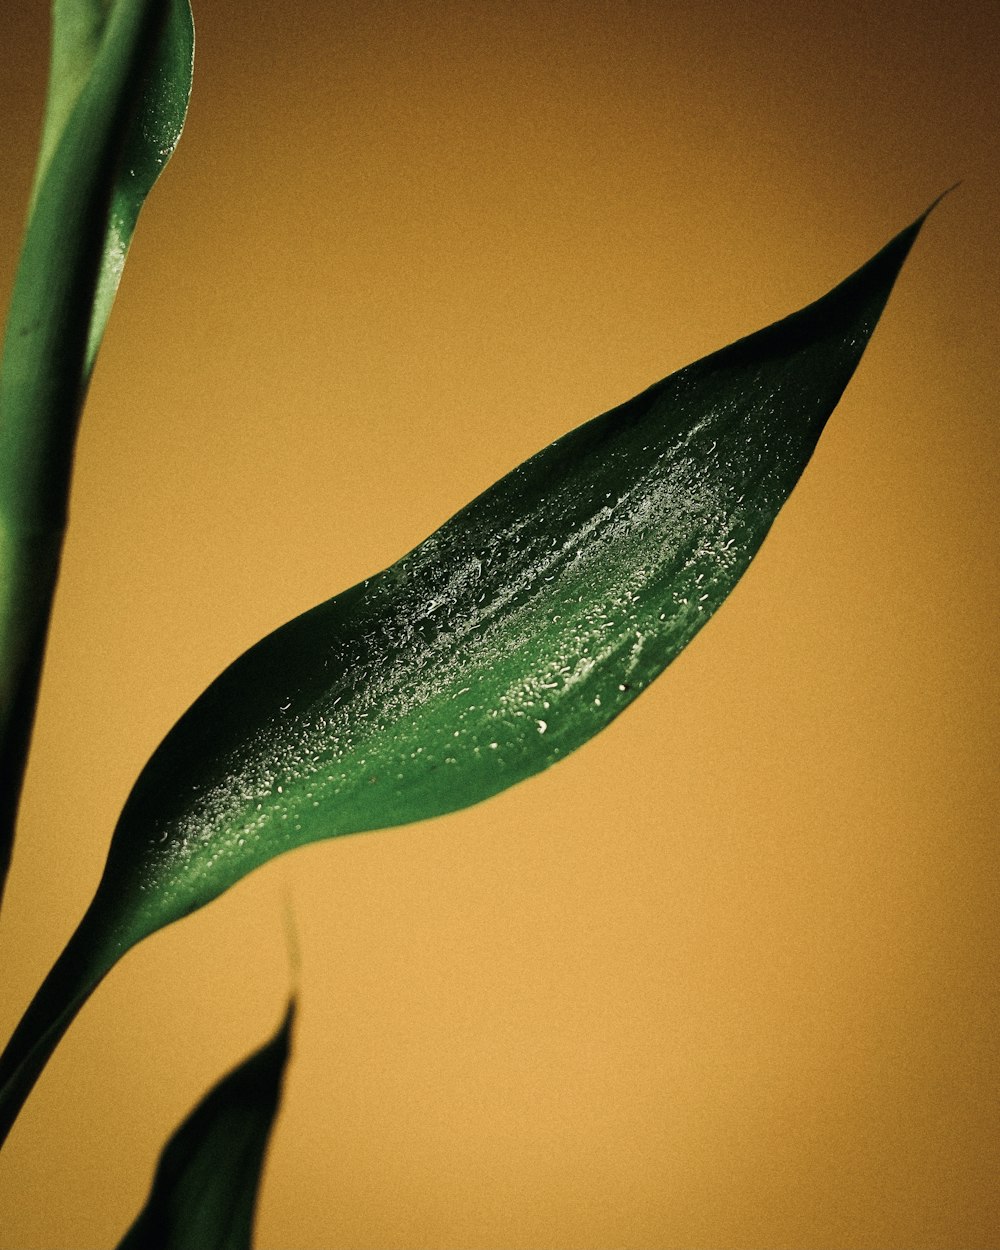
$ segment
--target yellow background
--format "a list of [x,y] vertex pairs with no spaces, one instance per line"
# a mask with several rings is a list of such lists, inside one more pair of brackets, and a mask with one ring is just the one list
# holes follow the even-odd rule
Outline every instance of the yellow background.
[[[431,824],[312,847],[267,866],[210,907],[132,952],[82,1012],[37,1088],[0,1162],[0,1237],[5,1248],[114,1245],[142,1201],[160,1145],[197,1098],[277,1024],[288,982],[283,913],[288,897],[302,945],[301,1020],[259,1211],[261,1247],[975,1248],[999,1245],[997,1004],[998,210],[997,7],[899,0],[877,3],[242,3],[202,0],[194,104],[176,160],[145,208],[80,435],[69,537],[0,947],[4,1029],[10,1029],[92,894],[117,813],[138,770],[178,714],[229,660],[272,627],[392,561],[488,484],[554,437],[685,363],[809,301],[846,275],[958,177],[966,181],[926,226],[867,354],[798,489],[732,601],[638,705],[568,762],[484,806]],[[5,4],[0,22],[0,289],[12,276],[41,110],[47,38],[44,4]]]

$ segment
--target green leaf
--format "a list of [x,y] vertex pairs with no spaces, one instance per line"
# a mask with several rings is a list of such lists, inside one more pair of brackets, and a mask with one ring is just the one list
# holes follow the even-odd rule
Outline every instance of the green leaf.
[[188,0],[171,0],[169,12],[144,71],[137,112],[131,123],[113,183],[107,232],[105,237],[84,366],[87,377],[92,370],[108,320],[142,205],[176,148],[185,123],[192,83],[194,48],[193,18]]
[[161,1155],[146,1205],[119,1245],[121,1250],[246,1250],[251,1246],[253,1219],[266,1149],[280,1101],[283,1078],[288,1058],[294,1008],[290,1007],[276,1036],[225,1077],[205,1097],[175,1132]]
[[87,385],[109,315],[141,205],[175,147],[183,125],[191,83],[194,32],[188,0],[55,0],[50,84],[40,154],[27,230],[13,293],[0,372],[0,894],[9,864],[15,817],[38,688],[46,632],[59,563],[76,434]]
[[257,866],[292,848],[324,838],[420,820],[476,803],[549,766],[595,736],[649,684],[704,625],[743,574],[804,467],[871,334],[923,216],[846,281],[808,308],[697,362],[552,444],[487,491],[391,568],[297,618],[257,644],[226,670],[179,720],[142,772],[123,810],[95,900],[0,1062],[0,1126],[13,1112],[77,1005],[121,954],[146,935],[204,905]]

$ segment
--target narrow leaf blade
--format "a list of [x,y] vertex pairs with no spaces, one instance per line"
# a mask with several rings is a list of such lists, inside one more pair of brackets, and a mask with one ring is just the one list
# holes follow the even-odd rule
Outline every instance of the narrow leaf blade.
[[177,147],[186,118],[193,80],[194,48],[194,26],[189,0],[170,0],[169,12],[144,69],[137,109],[130,125],[116,171],[100,265],[84,365],[85,377],[91,373],[108,321],[141,208]]
[[11,302],[0,372],[0,895],[9,863],[18,801],[39,683],[45,638],[60,558],[77,427],[88,381],[112,305],[140,207],[178,141],[192,82],[193,31],[189,0],[56,0],[53,13],[53,47],[49,94],[32,206]]
[[0,1133],[4,1132],[74,1011],[121,954],[153,931],[201,907],[256,867],[291,849],[317,840],[425,819],[476,803],[552,765],[602,730],[665,668],[719,607],[746,569],[808,461],[825,423],[853,373],[926,213],[839,286],[807,308],[691,365],[561,438],[496,484],[395,565],[281,627],[235,661],[183,715],[144,768],[121,814],[98,893],[63,957],[41,989],[0,1062]]
[[160,1158],[146,1205],[119,1245],[121,1250],[250,1250],[253,1220],[267,1146],[278,1109],[290,1045],[290,1035],[294,1012],[291,1007],[275,1037],[220,1081],[203,1099],[171,1137]]
[[391,568],[296,619],[257,644],[219,677],[173,728],[138,780],[119,820],[101,893],[127,905],[136,935],[198,907],[273,855],[318,839],[407,823],[459,809],[494,794],[564,758],[610,722],[664,669],[717,609],[745,571],[805,465],[866,344],[918,228],[915,223],[847,281],[814,305],[665,379],[634,399],[561,438],[491,488]]

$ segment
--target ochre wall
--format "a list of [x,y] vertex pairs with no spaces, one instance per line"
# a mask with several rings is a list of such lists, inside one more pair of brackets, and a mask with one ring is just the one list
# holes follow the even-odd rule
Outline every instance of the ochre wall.
[[[549,440],[683,364],[809,301],[849,272],[955,179],[966,180],[926,226],[860,369],[758,560],[720,614],[637,706],[568,762],[484,806],[428,825],[316,846],[269,865],[207,909],[130,953],[90,1002],[58,1051],[0,1159],[0,1240],[8,1248],[114,1245],[141,1202],[161,1143],[202,1092],[274,1027],[287,989],[286,906],[302,943],[301,1022],[260,1206],[259,1245],[274,1248],[832,1248],[997,1247],[997,1082],[997,415],[997,7],[927,3],[346,3],[201,1],[195,97],[179,153],[143,215],[82,428],[65,561],[1,942],[4,1028],[11,1027],[91,895],[118,810],[140,766],[183,708],[233,656],[274,626],[395,559],[476,493]],[[47,41],[44,4],[6,4],[0,22],[0,292],[9,291],[40,114]]]

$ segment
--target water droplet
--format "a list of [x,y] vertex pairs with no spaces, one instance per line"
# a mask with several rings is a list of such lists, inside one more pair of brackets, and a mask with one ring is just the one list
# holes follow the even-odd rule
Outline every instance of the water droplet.
[[548,726],[546,720],[537,720],[537,726],[539,734],[544,734],[547,730]]

